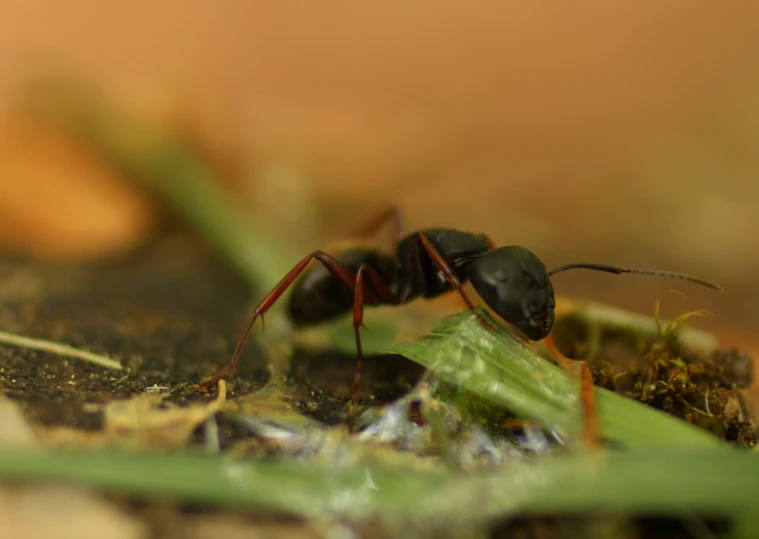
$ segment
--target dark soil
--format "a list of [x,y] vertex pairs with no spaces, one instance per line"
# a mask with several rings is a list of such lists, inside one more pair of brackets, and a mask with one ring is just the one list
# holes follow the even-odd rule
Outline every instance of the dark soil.
[[[356,358],[352,355],[331,353],[309,354],[300,350],[293,359],[289,377],[303,393],[303,398],[296,400],[296,407],[300,413],[332,425],[346,422],[351,423],[352,417],[345,412],[351,408],[348,403],[351,398],[353,381],[356,368]],[[376,406],[390,403],[408,393],[421,378],[425,371],[423,367],[401,356],[389,355],[385,356],[366,357],[362,371],[360,392],[355,397],[355,404]]]
[[595,515],[579,515],[552,517],[519,518],[511,519],[495,526],[491,533],[491,539],[548,539],[568,537],[623,537],[633,539],[665,538],[670,539],[694,539],[700,537],[721,538],[730,536],[731,526],[728,520],[720,518],[702,518],[696,515],[678,518],[655,515],[630,518],[599,513]]
[[[0,296],[0,329],[30,337],[47,339],[100,353],[120,360],[127,370],[115,371],[81,361],[0,344],[0,386],[5,394],[22,403],[28,417],[34,422],[49,426],[62,425],[86,429],[98,429],[103,419],[96,405],[142,392],[155,385],[169,388],[168,401],[178,404],[214,398],[196,393],[196,384],[215,372],[230,356],[241,331],[249,301],[245,286],[194,242],[176,238],[163,241],[127,258],[78,266],[6,261],[0,264],[0,283],[22,283]],[[230,389],[234,392],[248,393],[262,386],[269,376],[252,342]]]

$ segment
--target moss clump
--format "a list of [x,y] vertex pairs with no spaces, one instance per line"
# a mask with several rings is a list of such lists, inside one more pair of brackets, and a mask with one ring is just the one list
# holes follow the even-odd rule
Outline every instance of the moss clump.
[[666,325],[658,321],[652,326],[641,327],[635,324],[606,323],[601,315],[587,316],[581,308],[560,318],[555,325],[554,338],[560,349],[569,357],[579,360],[586,360],[593,374],[596,385],[607,388],[678,417],[707,430],[719,437],[743,447],[754,447],[758,435],[752,414],[748,407],[742,390],[748,387],[753,379],[753,363],[751,358],[737,350],[706,350],[701,347],[689,345],[683,334],[684,324],[688,318],[701,312],[687,313]]

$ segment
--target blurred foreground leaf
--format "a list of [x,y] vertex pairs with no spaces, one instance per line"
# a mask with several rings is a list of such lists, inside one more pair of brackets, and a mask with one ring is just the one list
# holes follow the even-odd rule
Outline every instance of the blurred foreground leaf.
[[[442,320],[435,330],[415,341],[400,343],[385,348],[384,352],[402,355],[434,371],[444,379],[495,405],[504,407],[522,417],[536,419],[562,432],[579,432],[581,425],[581,405],[579,397],[579,381],[570,377],[557,366],[547,361],[504,330],[499,328],[495,333],[485,330],[469,310]],[[674,446],[713,447],[722,444],[713,436],[685,422],[604,389],[596,388],[602,437],[629,447]],[[481,309],[482,314],[495,325],[487,313]]]
[[608,513],[661,514],[731,516],[755,525],[759,500],[755,495],[759,477],[759,461],[751,454],[734,451],[708,451],[657,450],[598,455],[571,455],[527,461],[517,460],[496,471],[463,475],[444,470],[411,472],[407,469],[370,463],[346,467],[276,460],[249,462],[190,455],[65,452],[60,453],[26,452],[0,453],[0,477],[11,479],[66,481],[95,486],[114,492],[230,507],[271,510],[310,518],[335,517],[353,522],[379,521],[387,525],[421,524],[428,529],[483,525],[494,519],[525,513],[562,514],[593,511],[601,507]]

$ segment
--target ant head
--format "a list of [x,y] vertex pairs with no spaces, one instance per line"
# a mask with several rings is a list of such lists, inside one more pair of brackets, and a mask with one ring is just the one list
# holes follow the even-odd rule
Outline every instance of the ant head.
[[553,325],[555,316],[554,312],[555,304],[554,292],[546,267],[536,255],[524,247],[508,246],[496,249],[486,254],[474,262],[470,269],[470,281],[477,292],[491,309],[507,322],[515,326],[530,340],[540,340],[547,336]]

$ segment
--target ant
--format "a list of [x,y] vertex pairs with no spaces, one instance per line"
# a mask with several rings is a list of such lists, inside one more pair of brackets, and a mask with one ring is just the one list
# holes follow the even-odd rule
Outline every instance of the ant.
[[[262,317],[296,280],[288,305],[289,316],[296,326],[306,326],[329,320],[352,310],[358,362],[353,383],[353,396],[359,392],[363,358],[360,330],[363,325],[363,312],[366,305],[401,305],[418,298],[435,298],[454,289],[458,292],[467,306],[486,328],[495,329],[480,314],[462,288],[462,284],[469,281],[487,306],[505,321],[515,327],[529,340],[538,341],[548,336],[554,324],[556,303],[551,278],[555,274],[572,269],[587,269],[616,274],[627,273],[660,276],[685,280],[722,292],[720,286],[706,280],[684,274],[664,271],[626,268],[611,265],[588,263],[567,264],[549,271],[541,260],[527,248],[519,246],[496,247],[486,235],[446,228],[427,228],[404,236],[401,212],[396,208],[388,208],[366,224],[360,232],[360,236],[371,236],[389,222],[394,223],[394,244],[391,253],[369,246],[355,246],[342,250],[334,256],[318,250],[304,257],[259,303],[229,363],[215,376],[201,385],[200,389],[205,390],[235,369],[252,327],[258,317]],[[304,272],[312,260],[317,260],[321,265]]]

